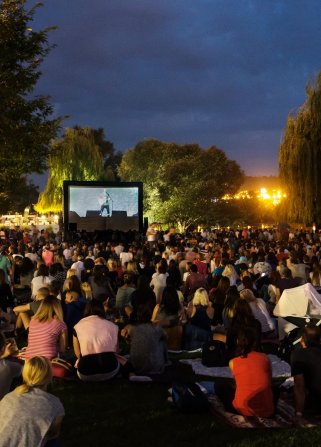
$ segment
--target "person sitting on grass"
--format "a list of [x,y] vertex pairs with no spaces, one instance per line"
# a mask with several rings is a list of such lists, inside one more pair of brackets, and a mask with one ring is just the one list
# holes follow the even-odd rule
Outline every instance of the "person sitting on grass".
[[26,361],[23,370],[23,385],[19,386],[13,391],[7,394],[0,402],[0,411],[1,429],[0,446],[10,447],[25,446],[31,447],[46,446],[61,446],[57,439],[59,435],[62,421],[65,413],[62,404],[58,398],[47,392],[47,388],[52,379],[51,363],[44,357],[36,356]]
[[152,312],[149,302],[139,304],[137,311],[137,325],[128,325],[122,329],[121,334],[130,344],[130,362],[134,370],[137,375],[144,375],[163,374],[167,360],[166,335],[160,325],[156,325],[151,322]]
[[117,375],[120,369],[120,364],[116,355],[118,351],[118,326],[106,319],[105,313],[102,301],[93,298],[86,306],[83,318],[75,325],[73,333],[73,341],[74,351],[77,358],[76,364],[78,377],[84,381],[103,381],[108,380]]
[[20,363],[13,361],[10,359],[13,354],[16,354],[17,348],[14,342],[10,339],[6,340],[0,332],[0,401],[3,397],[3,396],[9,392],[13,379],[19,377],[22,371],[22,367]]
[[219,382],[215,384],[215,391],[227,411],[234,413],[236,412],[244,416],[267,417],[272,417],[274,413],[274,405],[272,387],[272,373],[270,361],[267,355],[263,353],[255,351],[256,337],[256,333],[254,328],[248,327],[239,329],[237,337],[237,352],[234,358],[230,361],[229,365],[235,380],[235,385],[228,382]]
[[26,353],[26,358],[29,358],[38,355],[44,356],[50,360],[58,356],[58,353],[62,353],[65,352],[67,344],[67,327],[63,319],[63,313],[61,305],[58,299],[50,295],[49,297],[44,298],[36,314],[31,318],[29,327],[28,342]]
[[321,384],[320,380],[321,374],[321,333],[320,328],[310,323],[302,330],[300,344],[300,348],[293,350],[291,357],[291,370],[294,381],[295,414],[297,423],[304,422],[303,416],[310,416],[321,415]]
[[266,354],[255,351],[256,337],[255,330],[247,328],[239,331],[237,338],[237,351],[239,355],[231,360],[229,364],[235,380],[236,386],[235,396],[232,403],[237,412],[245,416],[270,417],[274,415],[274,407],[272,387],[272,372],[270,360]]
[[26,331],[29,327],[30,323],[30,318],[36,314],[44,298],[49,297],[49,290],[46,286],[41,288],[36,292],[35,300],[29,303],[14,307],[13,311],[17,315],[16,326],[16,332],[24,328]]

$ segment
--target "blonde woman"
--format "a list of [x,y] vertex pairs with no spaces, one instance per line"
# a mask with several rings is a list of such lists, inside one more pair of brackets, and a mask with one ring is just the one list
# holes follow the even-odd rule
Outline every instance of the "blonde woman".
[[58,398],[47,392],[47,388],[52,379],[51,366],[49,361],[44,357],[37,356],[30,359],[25,363],[22,374],[24,383],[12,392],[6,395],[0,402],[1,435],[0,440],[0,446],[13,447],[26,446],[30,447],[45,446],[48,441],[59,436],[61,424],[65,413],[62,404]]
[[209,297],[207,292],[205,288],[200,288],[195,291],[194,296],[192,301],[193,307],[190,316],[190,320],[191,324],[207,331],[211,331],[211,327],[214,314],[214,310],[210,301],[209,302]]
[[67,345],[67,327],[63,319],[63,313],[60,301],[56,298],[50,295],[44,299],[36,314],[32,318],[29,326],[28,345],[26,351],[26,358],[30,358],[36,355],[42,355],[50,360],[58,356],[58,352],[64,352]]

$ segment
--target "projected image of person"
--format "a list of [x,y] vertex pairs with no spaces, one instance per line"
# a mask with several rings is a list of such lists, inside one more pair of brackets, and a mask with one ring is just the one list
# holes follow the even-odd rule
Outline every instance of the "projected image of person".
[[[111,217],[111,209],[112,201],[111,197],[108,192],[106,188],[104,191],[104,195],[103,202],[101,205],[101,209],[100,214],[102,216]],[[106,212],[104,215],[104,211],[106,210]]]

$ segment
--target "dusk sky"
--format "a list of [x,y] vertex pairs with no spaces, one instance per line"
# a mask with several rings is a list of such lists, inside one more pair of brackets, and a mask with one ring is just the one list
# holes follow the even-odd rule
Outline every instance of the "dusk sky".
[[43,73],[37,91],[51,96],[57,114],[71,116],[64,123],[65,127],[76,125],[104,128],[106,136],[118,150],[124,151],[146,137],[181,143],[197,143],[204,148],[215,145],[226,152],[229,157],[236,160],[248,175],[276,175],[278,171],[278,148],[288,113],[296,110],[305,101],[305,87],[308,80],[313,80],[321,67],[321,0],[86,0],[48,0],[36,13],[33,28],[38,29],[56,24],[59,28],[51,33],[50,40],[58,45],[47,57],[42,67]]

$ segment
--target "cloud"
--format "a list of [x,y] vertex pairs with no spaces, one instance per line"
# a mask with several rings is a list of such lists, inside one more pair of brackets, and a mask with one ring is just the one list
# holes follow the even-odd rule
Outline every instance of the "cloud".
[[277,158],[278,146],[288,112],[297,108],[304,100],[306,82],[314,77],[320,68],[321,38],[320,16],[321,4],[318,0],[284,0],[278,3],[267,0],[123,0],[55,0],[51,0],[35,14],[35,27],[39,29],[51,25],[57,25],[59,29],[51,34],[50,40],[58,44],[43,64],[43,74],[37,90],[50,95],[57,111],[71,116],[66,125],[74,124],[105,127],[106,136],[113,141],[116,147],[123,150],[150,136],[180,142],[198,142],[204,147],[214,144],[227,151],[230,157],[242,161],[244,169],[268,174],[277,172]]

